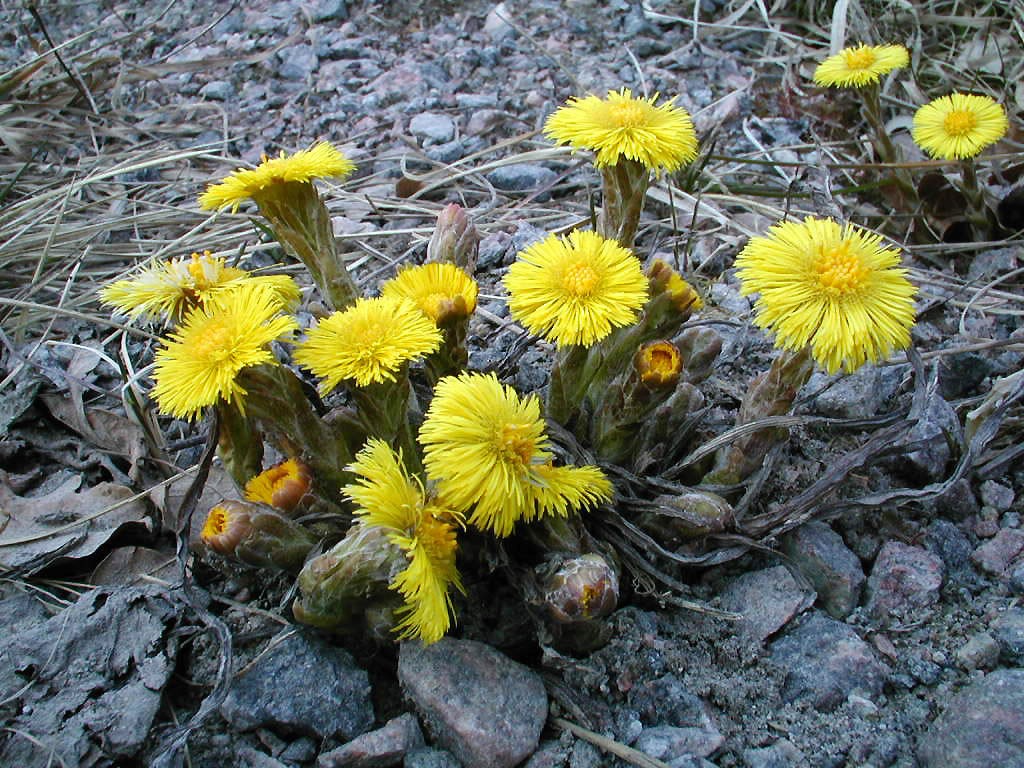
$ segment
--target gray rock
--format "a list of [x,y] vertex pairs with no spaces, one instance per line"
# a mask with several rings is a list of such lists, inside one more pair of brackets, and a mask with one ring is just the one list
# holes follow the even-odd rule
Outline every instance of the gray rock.
[[328,21],[343,21],[347,19],[349,14],[346,0],[319,0],[313,4],[311,11],[312,21],[320,23]]
[[1010,587],[1016,595],[1024,595],[1024,561],[1014,566],[1009,575],[1008,581]]
[[277,75],[285,80],[298,81],[305,81],[312,76],[318,65],[318,57],[312,45],[300,44],[283,49],[277,53],[281,63],[277,69]]
[[1014,502],[1015,498],[1014,491],[1009,487],[993,480],[987,480],[981,484],[979,490],[981,499],[983,504],[994,508],[1000,512],[1004,512],[1010,509]]
[[724,740],[705,704],[700,698],[690,693],[675,675],[667,675],[631,690],[629,699],[630,705],[637,713],[644,727],[636,739],[633,747],[653,757],[668,762],[685,755],[707,756],[719,748]]
[[473,109],[495,108],[497,105],[497,95],[494,93],[484,93],[480,94],[472,93],[458,93],[455,95],[456,103],[460,108]]
[[318,768],[386,768],[402,764],[409,751],[424,746],[424,739],[418,723],[414,715],[407,713],[389,721],[382,728],[362,734],[343,746],[321,755],[317,761]]
[[785,670],[782,695],[785,702],[806,700],[819,711],[832,711],[845,701],[850,693],[857,692],[872,700],[881,693],[890,671],[877,657],[869,645],[861,639],[850,626],[826,617],[823,613],[814,612],[802,618],[797,626],[771,645],[771,660]]
[[820,605],[834,618],[843,619],[856,607],[859,602],[865,578],[859,558],[845,544],[841,536],[826,523],[813,521],[799,527],[784,537],[781,543],[782,549],[802,575],[809,581],[817,592]]
[[406,754],[403,764],[403,768],[461,768],[460,764],[452,754],[445,750],[424,747],[411,750]]
[[563,739],[545,741],[541,742],[537,749],[524,765],[523,768],[563,768],[569,758],[570,746],[570,740]]
[[218,101],[226,101],[232,99],[236,94],[236,90],[233,84],[227,81],[221,80],[214,80],[202,87],[199,92],[201,96],[208,99]]
[[477,267],[480,272],[485,272],[497,269],[501,267],[512,240],[511,236],[504,232],[496,232],[483,237],[479,245]]
[[995,666],[999,659],[1000,647],[996,639],[986,632],[981,632],[972,636],[957,652],[957,659],[966,670],[971,671],[978,669],[990,669]]
[[423,144],[444,144],[453,140],[456,132],[456,125],[454,120],[448,115],[426,112],[415,115],[410,122],[409,129],[412,134],[421,140]]
[[952,407],[941,397],[937,395],[929,398],[919,420],[909,432],[906,439],[908,444],[916,446],[913,450],[905,450],[898,453],[890,463],[893,469],[916,482],[933,482],[943,479],[948,475],[946,469],[951,458],[950,439],[947,434],[953,435],[960,430],[959,419]]
[[999,576],[1006,574],[1012,566],[1016,566],[1018,558],[1024,559],[1024,531],[1016,529],[1005,528],[998,531],[993,538],[976,548],[971,556],[971,561],[987,573]]
[[282,750],[279,756],[283,761],[297,763],[305,763],[310,762],[316,757],[318,750],[316,741],[309,737],[300,737],[289,744]]
[[247,768],[288,768],[288,766],[271,756],[249,745],[243,745],[238,748],[236,755],[238,765],[243,765]]
[[[518,163],[499,167],[488,173],[486,177],[497,189],[508,192],[532,192],[552,183],[557,177],[557,173],[546,167],[538,164],[524,163]],[[544,195],[540,195],[537,199],[541,202]]]
[[801,587],[786,567],[781,566],[745,573],[733,580],[725,589],[721,597],[723,609],[743,614],[742,629],[762,642],[779,630],[796,615],[813,605],[817,594]]
[[634,748],[656,759],[671,763],[681,757],[702,757],[710,755],[722,745],[724,739],[719,731],[713,725],[709,728],[682,728],[670,726],[660,726],[644,729],[637,739]]
[[1020,666],[1024,665],[1024,608],[1010,608],[997,618],[991,625],[991,631],[998,645],[1001,658],[1007,665]]
[[332,646],[301,630],[297,630],[260,657],[236,678],[221,708],[222,715],[237,728],[245,731],[265,726],[284,733],[350,740],[372,727],[374,719],[368,674],[356,665],[348,652]]
[[977,514],[980,508],[970,483],[967,479],[961,479],[955,483],[941,496],[935,500],[935,506],[937,513],[952,520],[959,522],[963,521],[969,517]]
[[925,536],[925,545],[928,550],[936,555],[942,560],[947,577],[962,580],[967,576],[971,568],[970,558],[972,549],[970,541],[960,528],[947,520],[936,519],[928,526]]
[[968,270],[967,279],[973,282],[984,282],[991,278],[1011,271],[1017,268],[1019,261],[1019,250],[1015,248],[989,248],[980,250],[972,256]]
[[517,223],[516,229],[512,236],[509,248],[512,254],[517,255],[530,246],[547,238],[549,233],[525,221],[521,221]]
[[454,163],[466,155],[466,151],[464,142],[456,138],[455,140],[426,148],[425,153],[427,157],[436,162],[448,164]]
[[993,364],[987,357],[975,352],[968,352],[942,356],[938,365],[939,391],[942,396],[948,400],[961,398],[976,392],[979,387],[993,371]]
[[743,757],[748,768],[793,768],[807,764],[806,756],[791,742],[786,739],[780,739],[767,747],[747,749],[743,751]]
[[881,621],[894,621],[917,615],[922,608],[935,604],[938,600],[943,579],[943,565],[940,558],[924,549],[907,545],[897,541],[889,541],[884,544],[876,559],[867,583],[867,609],[870,615]]
[[0,698],[5,701],[5,714],[18,713],[5,719],[5,725],[34,738],[7,738],[0,746],[0,764],[22,768],[56,765],[92,766],[134,762],[160,707],[163,689],[174,670],[178,644],[171,629],[183,609],[156,586],[100,588],[85,593],[72,605],[46,621],[24,623],[20,631],[4,631],[0,640]]
[[402,643],[399,656],[398,677],[404,692],[415,705],[437,744],[449,750],[465,765],[477,768],[510,768],[523,760],[536,749],[548,712],[547,696],[541,678],[528,668],[509,659],[493,648],[479,642],[445,638],[427,647],[415,642]]
[[877,414],[885,401],[894,393],[896,383],[891,383],[888,388],[882,387],[883,379],[882,369],[874,366],[864,366],[854,373],[835,379],[831,386],[823,388],[832,377],[822,372],[816,372],[806,386],[809,391],[823,390],[814,400],[815,410],[824,415],[840,418],[857,419],[869,418]]
[[996,766],[1024,766],[1024,669],[1001,669],[971,683],[948,702],[947,708],[932,724],[919,740],[917,756],[923,768],[992,768]]

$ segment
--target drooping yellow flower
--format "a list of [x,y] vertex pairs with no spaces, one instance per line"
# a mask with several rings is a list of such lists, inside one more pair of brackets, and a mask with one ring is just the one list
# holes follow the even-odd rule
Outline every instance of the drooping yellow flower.
[[912,133],[914,141],[932,157],[944,159],[962,159],[976,156],[986,147],[1000,140],[1008,131],[1008,120],[1004,108],[990,96],[954,93],[936,99],[918,109],[914,116]]
[[635,161],[650,169],[674,171],[693,160],[697,155],[698,143],[691,118],[685,109],[674,105],[671,101],[655,107],[659,95],[649,98],[633,97],[630,89],[624,87],[620,92],[609,91],[605,100],[593,95],[571,98],[546,120],[544,134],[559,144],[569,144],[575,149],[593,150],[596,154],[595,167],[615,166],[622,158]]
[[270,342],[294,331],[298,326],[293,318],[280,315],[280,302],[275,293],[257,284],[225,293],[214,305],[193,309],[156,354],[152,395],[162,411],[180,418],[195,418],[203,408],[222,401],[230,401],[243,410],[245,390],[235,379],[244,368],[276,361],[269,347]]
[[530,521],[548,514],[566,516],[569,511],[611,499],[611,484],[596,467],[554,467],[536,397],[521,399],[511,387],[503,386],[494,375],[468,374],[444,378],[439,382],[418,437],[424,448],[424,464],[429,478],[437,484],[439,493],[454,508],[471,512],[469,522],[500,537],[509,536],[518,520]]
[[297,507],[311,489],[313,476],[312,471],[306,464],[292,457],[271,467],[252,478],[245,484],[245,500],[266,504],[289,512]]
[[380,297],[372,299],[361,299],[344,311],[333,313],[308,332],[306,341],[297,345],[293,358],[297,363],[323,379],[321,390],[326,394],[345,380],[352,380],[359,386],[396,380],[396,374],[405,363],[437,350],[441,340],[441,334],[431,321],[408,299]]
[[476,309],[478,289],[476,282],[462,269],[452,263],[428,263],[423,265],[405,268],[381,287],[381,295],[385,297],[406,298],[411,300],[436,324],[440,325],[455,319],[466,317]]
[[760,293],[755,303],[757,325],[775,331],[777,347],[798,350],[809,344],[815,360],[831,374],[842,367],[851,372],[868,361],[878,362],[893,350],[908,347],[915,316],[913,299],[915,289],[900,266],[900,252],[882,245],[882,237],[848,224],[843,227],[831,219],[810,218],[800,222],[784,222],[774,225],[765,236],[753,238],[736,258],[737,273],[742,283],[741,294]]
[[847,48],[821,62],[816,68],[813,79],[816,84],[824,86],[843,87],[861,87],[879,82],[881,76],[893,70],[907,66],[909,62],[909,54],[904,46],[896,44],[873,46],[862,44]]
[[279,157],[271,158],[264,156],[260,165],[253,169],[239,169],[218,183],[211,184],[199,199],[200,207],[207,210],[219,210],[230,206],[235,213],[243,201],[257,196],[261,191],[277,183],[290,182],[310,183],[317,178],[343,178],[351,174],[356,166],[329,142],[321,142],[307,150],[301,150],[289,156],[282,151]]
[[355,482],[345,487],[346,496],[356,504],[355,512],[363,525],[379,527],[385,531],[389,540],[405,552],[409,566],[396,575],[389,586],[402,595],[406,605],[398,611],[400,621],[396,629],[402,639],[418,637],[428,644],[439,640],[452,624],[452,603],[449,589],[453,586],[461,591],[462,587],[456,564],[457,541],[456,532],[459,516],[437,499],[428,497],[419,483],[406,473],[401,458],[382,440],[371,438],[348,469],[357,476]]
[[134,318],[144,315],[159,316],[177,322],[192,308],[203,306],[223,293],[256,282],[268,288],[279,298],[282,309],[291,309],[298,302],[300,291],[294,280],[287,276],[256,276],[245,270],[226,265],[224,257],[214,257],[209,250],[202,254],[194,253],[188,258],[171,259],[150,265],[133,278],[114,282],[100,291],[102,302]]
[[648,295],[648,282],[638,261],[628,249],[591,231],[574,231],[564,238],[553,235],[523,251],[507,273],[504,283],[510,295],[509,307],[513,317],[533,333],[539,334],[559,345],[591,345],[607,336],[614,329],[634,322]]

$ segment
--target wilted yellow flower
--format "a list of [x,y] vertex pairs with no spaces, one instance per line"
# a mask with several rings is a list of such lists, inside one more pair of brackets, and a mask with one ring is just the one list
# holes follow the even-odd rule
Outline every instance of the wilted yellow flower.
[[398,455],[382,440],[371,438],[348,468],[358,478],[343,490],[356,505],[355,512],[363,525],[379,527],[385,531],[389,540],[404,552],[409,562],[409,566],[396,575],[389,586],[403,596],[406,604],[398,612],[401,619],[396,628],[402,638],[418,637],[429,644],[441,638],[451,626],[452,606],[449,588],[453,586],[461,591],[462,587],[456,564],[458,516],[437,499],[427,497],[421,485],[407,474]]
[[583,98],[573,97],[546,120],[544,134],[559,144],[569,144],[575,149],[593,150],[596,154],[595,166],[599,168],[617,164],[621,158],[635,161],[650,169],[672,171],[693,160],[697,155],[698,143],[691,118],[685,109],[676,106],[670,101],[655,107],[659,95],[649,98],[634,98],[629,88],[623,88],[620,92],[609,91],[605,100],[591,94]]
[[134,318],[144,315],[158,316],[177,321],[190,309],[207,304],[218,296],[241,286],[256,283],[268,288],[278,296],[282,309],[290,309],[298,302],[300,291],[294,280],[287,276],[255,276],[245,270],[226,265],[224,257],[214,257],[209,250],[202,254],[194,253],[188,258],[178,258],[152,264],[130,279],[116,281],[100,291],[102,302]]
[[565,516],[571,510],[611,499],[611,484],[596,467],[554,467],[537,399],[531,396],[522,401],[511,387],[503,386],[494,375],[468,374],[440,380],[419,435],[428,477],[437,484],[440,495],[455,509],[472,511],[469,522],[500,537],[509,536],[518,520],[529,521],[550,513]]
[[604,338],[615,328],[633,323],[648,294],[647,283],[639,262],[628,249],[591,231],[573,231],[566,239],[553,235],[523,251],[507,273],[504,283],[510,294],[509,307],[513,317],[531,331],[561,345],[590,345]]
[[476,308],[478,289],[476,282],[462,269],[452,263],[429,263],[422,265],[405,268],[399,271],[396,276],[381,287],[381,296],[410,299],[437,325],[470,315]]
[[661,259],[655,259],[648,269],[651,292],[656,295],[663,293],[670,299],[674,308],[681,313],[693,313],[703,308],[704,302],[694,288],[674,269]]
[[333,313],[308,332],[306,341],[296,346],[293,360],[323,379],[321,390],[326,393],[332,390],[345,380],[352,380],[359,386],[396,380],[396,374],[405,363],[437,350],[441,340],[440,332],[411,300],[382,297],[373,299],[361,299],[344,311]]
[[778,346],[796,351],[810,344],[815,360],[831,374],[842,367],[852,372],[867,361],[878,362],[892,350],[908,347],[915,316],[913,299],[915,289],[900,266],[900,252],[883,246],[881,237],[851,225],[841,226],[831,219],[806,218],[803,222],[784,222],[774,225],[766,236],[752,238],[736,259],[737,272],[742,284],[741,294],[760,293],[755,305],[757,325],[776,332]]
[[976,156],[985,148],[1001,139],[1008,131],[1008,120],[1004,108],[989,96],[955,93],[936,99],[918,109],[913,120],[913,140],[933,157],[944,159],[962,159]]
[[221,401],[231,401],[243,410],[245,390],[235,379],[244,368],[276,361],[269,347],[270,342],[294,331],[298,326],[293,318],[280,315],[281,306],[277,294],[257,284],[225,293],[214,305],[191,310],[156,355],[152,395],[162,411],[180,418],[194,418],[203,408]]
[[908,50],[903,46],[897,44],[873,46],[862,44],[844,49],[837,54],[829,57],[818,65],[813,76],[814,82],[819,85],[841,87],[861,87],[878,82],[881,76],[893,70],[907,66],[909,62]]
[[278,158],[263,157],[261,164],[253,169],[239,169],[216,184],[211,184],[199,199],[200,207],[207,210],[218,210],[231,206],[233,213],[246,200],[257,196],[260,192],[274,184],[289,182],[311,183],[314,178],[346,178],[355,168],[354,164],[329,142],[321,142],[307,150],[301,150],[289,156],[282,151]]
[[306,464],[294,458],[290,458],[265,470],[248,481],[244,490],[246,500],[266,504],[289,512],[297,507],[310,490],[312,485],[312,471]]

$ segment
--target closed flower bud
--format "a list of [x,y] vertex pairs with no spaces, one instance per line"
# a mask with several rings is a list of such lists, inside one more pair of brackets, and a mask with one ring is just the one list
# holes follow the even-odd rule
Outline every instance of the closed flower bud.
[[269,468],[251,479],[245,486],[245,497],[249,501],[262,503],[290,513],[297,508],[311,490],[313,478],[311,469],[299,459],[288,459]]
[[618,575],[610,563],[598,553],[588,553],[565,561],[547,579],[543,588],[544,602],[551,617],[557,622],[565,624],[591,621],[608,616],[617,606],[619,591]]
[[733,519],[733,507],[723,498],[710,492],[694,489],[685,489],[678,493],[661,495],[644,505],[645,511],[638,516],[637,520],[640,525],[665,545],[676,546],[683,542],[710,534],[723,532]]
[[211,509],[201,532],[201,540],[214,552],[248,565],[298,573],[316,542],[315,538],[299,524],[272,509],[258,504],[236,501],[223,501]]
[[703,308],[703,301],[691,285],[684,280],[676,270],[660,259],[656,259],[648,269],[648,274],[652,297],[664,293],[670,300],[676,311],[687,316]]
[[667,341],[655,341],[642,345],[634,358],[634,367],[643,385],[652,389],[670,389],[676,386],[682,367],[682,359],[679,351],[675,345]]
[[438,216],[437,223],[427,247],[427,262],[445,262],[455,264],[471,274],[475,268],[478,249],[479,237],[473,224],[463,208],[453,202],[443,209]]

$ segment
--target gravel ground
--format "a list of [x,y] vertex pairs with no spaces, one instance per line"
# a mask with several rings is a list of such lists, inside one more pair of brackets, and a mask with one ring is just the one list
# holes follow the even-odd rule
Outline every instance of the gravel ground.
[[[281,622],[289,585],[244,572],[199,571],[199,581],[225,599],[210,605],[234,636],[234,683],[223,704],[188,739],[191,766],[531,766],[666,765],[683,768],[1024,766],[1024,532],[1020,520],[1024,471],[963,478],[935,500],[830,514],[772,541],[773,549],[681,575],[693,601],[744,616],[739,622],[680,607],[641,579],[624,587],[630,602],[613,616],[607,645],[579,658],[540,648],[514,603],[471,583],[467,603],[488,602],[491,614],[463,620],[457,636],[426,649],[328,641]],[[84,86],[118,72],[117,88],[94,93],[97,126],[114,110],[143,139],[158,135],[184,149],[203,145],[244,161],[325,138],[343,145],[360,166],[354,185],[373,198],[394,199],[448,165],[486,169],[424,196],[429,205],[397,207],[392,217],[349,196],[333,207],[338,234],[426,227],[437,205],[455,200],[471,208],[481,230],[482,312],[470,363],[479,369],[499,365],[522,392],[546,385],[546,351],[522,350],[522,334],[509,327],[497,280],[523,244],[586,213],[582,192],[596,181],[570,157],[502,164],[508,155],[548,145],[532,133],[566,96],[626,86],[677,97],[721,154],[739,154],[770,145],[779,161],[798,158],[789,148],[831,131],[827,119],[843,109],[812,93],[795,109],[779,39],[750,27],[694,30],[665,16],[693,17],[692,6],[660,0],[646,4],[567,2],[251,2],[243,6],[183,0],[159,9],[133,3],[40,6],[40,15],[55,43],[96,28],[72,50],[95,46],[95,69],[78,73]],[[117,567],[86,576],[112,546],[52,574],[51,593],[68,597],[61,579],[106,585],[62,601],[5,583],[0,644],[0,763],[23,766],[64,765],[156,764],[169,730],[192,716],[218,678],[220,639],[201,631],[179,596],[157,585],[127,586],[124,574],[145,571],[170,578],[167,535]],[[67,375],[27,386],[1,453],[7,494],[53,500],[68,479],[131,481],[121,466],[57,444],[68,439],[35,401],[41,391],[69,392]],[[901,412],[913,396],[906,365],[872,369],[840,380],[816,374],[800,397],[800,412],[854,420]],[[865,432],[804,425],[762,491],[764,509],[808,486]],[[944,411],[927,420],[916,447],[853,476],[865,491],[940,482],[955,456],[939,428]],[[996,351],[950,355],[932,368],[940,401],[963,405],[1021,366],[1020,353]],[[712,222],[689,254],[708,286],[713,311],[750,313],[728,269],[742,236]],[[939,303],[922,318],[914,338],[923,349],[940,349],[969,338],[1018,338],[1015,316],[966,318]],[[758,334],[727,324],[718,396],[731,403],[771,349]],[[27,10],[7,10],[1,32],[4,65],[27,61],[41,28]],[[422,249],[422,239],[406,234],[378,240],[362,279],[370,285]],[[977,254],[969,274],[992,279],[1017,268],[1021,252],[1010,247]],[[74,371],[102,389],[116,390],[117,371],[100,363],[82,373],[56,351],[42,369]],[[97,148],[82,136],[64,147],[43,144],[48,161],[69,163]],[[651,220],[640,236],[643,248],[664,253],[678,244]],[[747,212],[737,224],[756,230],[770,220]],[[731,407],[723,406],[709,417],[718,425],[730,423]],[[706,19],[726,12],[711,0],[700,4]],[[181,467],[198,455],[194,444],[178,454]]]

